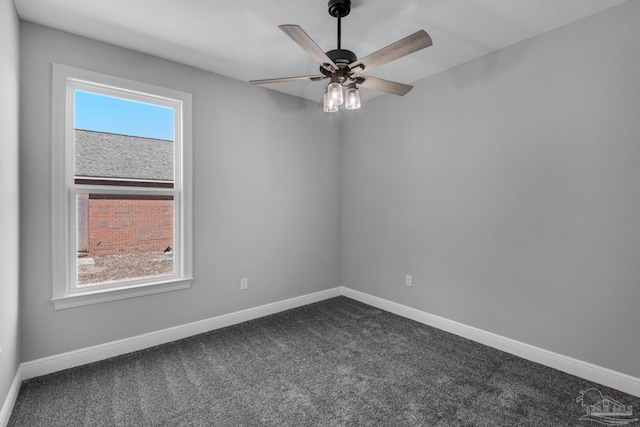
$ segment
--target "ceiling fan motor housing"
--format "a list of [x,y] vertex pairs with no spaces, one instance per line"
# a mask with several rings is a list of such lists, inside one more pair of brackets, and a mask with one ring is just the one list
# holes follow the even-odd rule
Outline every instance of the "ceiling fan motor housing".
[[339,66],[342,64],[347,65],[357,60],[357,57],[354,52],[344,49],[336,49],[326,52],[327,56],[332,59],[335,64]]
[[[350,71],[348,65],[353,62],[357,61],[357,57],[355,53],[349,50],[343,49],[335,49],[330,51],[326,52],[327,56],[338,66],[340,70],[344,70],[346,74]],[[325,68],[326,67],[320,66],[320,71],[323,75],[327,76],[331,76],[332,72]]]

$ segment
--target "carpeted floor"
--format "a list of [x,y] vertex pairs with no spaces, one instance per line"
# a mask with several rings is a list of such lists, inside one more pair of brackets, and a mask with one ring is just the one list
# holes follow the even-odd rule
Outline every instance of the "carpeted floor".
[[632,407],[636,419],[640,409],[640,399],[525,360],[343,297],[340,297],[145,350],[26,381],[22,386],[8,426],[361,426],[597,426],[593,421],[579,421],[586,412],[576,400],[581,390],[596,388],[603,394]]

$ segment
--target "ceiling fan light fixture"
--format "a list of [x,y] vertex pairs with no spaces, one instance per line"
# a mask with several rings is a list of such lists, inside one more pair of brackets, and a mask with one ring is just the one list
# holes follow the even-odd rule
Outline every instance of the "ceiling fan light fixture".
[[339,111],[338,110],[338,105],[335,100],[332,96],[330,96],[328,89],[324,94],[324,112],[330,113]]
[[327,91],[328,95],[329,96],[335,101],[336,105],[341,105],[344,101],[342,90],[342,85],[339,83],[334,81],[328,85]]
[[345,107],[349,110],[357,109],[361,107],[361,102],[359,92],[357,88],[355,83],[350,83],[345,93],[346,103]]

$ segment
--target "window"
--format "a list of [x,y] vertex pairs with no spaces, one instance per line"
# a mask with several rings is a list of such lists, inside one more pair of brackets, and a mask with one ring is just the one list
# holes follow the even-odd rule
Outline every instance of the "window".
[[191,191],[191,94],[58,64],[53,65],[53,177],[52,181],[53,233],[53,302],[56,310],[191,287],[192,278]]

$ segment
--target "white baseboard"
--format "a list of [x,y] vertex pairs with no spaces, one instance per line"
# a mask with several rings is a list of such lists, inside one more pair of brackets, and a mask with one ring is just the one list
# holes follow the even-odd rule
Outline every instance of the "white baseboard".
[[16,400],[19,392],[20,386],[22,382],[22,366],[19,366],[17,370],[11,385],[9,391],[1,408],[0,409],[0,426],[5,427],[7,426],[14,406]]
[[358,291],[343,287],[342,295],[372,306],[457,335],[523,358],[621,391],[640,398],[640,379],[606,368],[546,350],[470,326],[377,297]]
[[202,333],[277,313],[341,295],[341,287],[330,289],[227,314],[191,323],[119,340],[22,363],[22,379],[27,379],[102,360],[178,340]]

